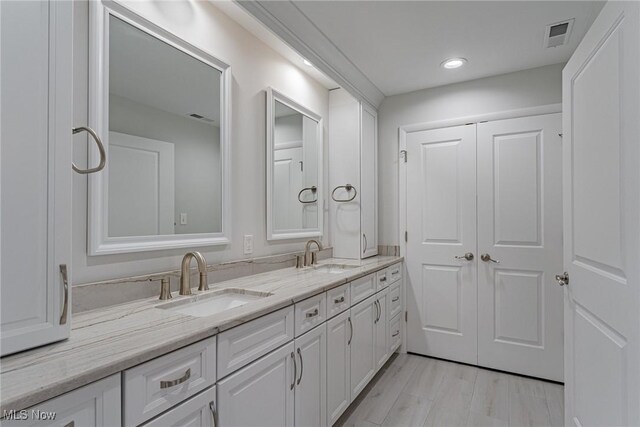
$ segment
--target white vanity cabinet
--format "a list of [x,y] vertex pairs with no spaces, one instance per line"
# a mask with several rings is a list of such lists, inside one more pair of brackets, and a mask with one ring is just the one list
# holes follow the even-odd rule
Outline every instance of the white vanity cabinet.
[[297,359],[296,370],[297,375],[295,387],[295,425],[299,427],[324,427],[326,423],[326,402],[327,398],[326,387],[327,343],[327,324],[323,324],[295,339],[295,350]]
[[295,348],[294,343],[290,342],[223,379],[218,384],[218,427],[225,427],[269,426],[278,427],[289,427],[294,425],[294,401],[296,376],[294,372],[295,357]]
[[2,1],[0,5],[1,72],[0,165],[1,220],[0,225],[0,287],[1,337],[0,350],[1,356],[67,338],[70,330],[70,317],[72,142],[72,2],[48,1]]
[[353,334],[350,345],[351,367],[350,383],[351,401],[355,399],[373,377],[376,371],[375,354],[375,338],[376,334],[375,323],[377,316],[376,296],[375,295],[352,307],[350,311],[350,316],[353,330]]
[[334,257],[341,258],[361,259],[376,255],[378,242],[377,233],[377,111],[363,103],[358,101],[343,89],[330,90],[329,119],[329,163],[331,167],[329,171],[329,223],[333,240]]
[[353,329],[350,314],[350,309],[338,315],[327,322],[327,373],[326,377],[327,399],[327,419],[328,425],[332,425],[342,414],[348,407],[351,402],[350,380],[351,376],[351,342],[353,334]]
[[2,414],[5,418],[0,423],[4,427],[24,427],[39,426],[62,427],[112,427],[121,425],[121,399],[120,374],[115,374],[108,377],[44,402],[40,404],[22,411],[10,412]]

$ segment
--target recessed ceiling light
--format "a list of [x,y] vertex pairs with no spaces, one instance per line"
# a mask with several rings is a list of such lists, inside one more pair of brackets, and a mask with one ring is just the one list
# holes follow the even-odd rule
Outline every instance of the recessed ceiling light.
[[307,59],[303,59],[303,63],[308,66],[313,66],[313,64],[309,61]]
[[458,68],[464,65],[468,61],[464,58],[451,58],[442,62],[441,66],[446,69],[453,69]]

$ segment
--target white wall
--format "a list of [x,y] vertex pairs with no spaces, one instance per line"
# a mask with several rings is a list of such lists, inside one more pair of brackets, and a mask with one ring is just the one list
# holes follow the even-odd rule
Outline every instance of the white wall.
[[398,214],[398,127],[405,125],[444,120],[494,112],[552,104],[561,103],[561,73],[564,63],[491,77],[388,97],[383,102],[379,109],[379,226],[380,245],[399,245]]
[[[305,241],[266,242],[265,197],[265,88],[271,86],[322,116],[328,119],[328,91],[305,73],[252,35],[207,1],[146,2],[132,1],[126,3],[129,8],[232,66],[232,127],[231,131],[232,211],[232,242],[229,246],[200,248],[209,263],[288,252],[302,249]],[[90,257],[86,256],[87,192],[87,177],[74,174],[73,191],[73,284],[147,273],[168,269],[177,269],[185,250],[171,250]],[[88,61],[88,3],[84,1],[74,2],[74,125],[87,123]],[[254,238],[254,253],[248,257],[242,254],[242,238],[243,234],[252,234]],[[86,144],[75,144],[74,149],[74,161],[80,165],[86,164]]]

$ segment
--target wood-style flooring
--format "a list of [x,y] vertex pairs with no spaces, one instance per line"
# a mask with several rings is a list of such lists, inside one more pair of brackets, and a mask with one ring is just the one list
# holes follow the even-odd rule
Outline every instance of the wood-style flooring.
[[510,426],[515,427],[538,426],[562,426],[564,409],[563,386],[557,384],[416,355],[400,354],[392,358],[336,423],[336,427],[417,426],[453,426],[457,427],[474,426]]

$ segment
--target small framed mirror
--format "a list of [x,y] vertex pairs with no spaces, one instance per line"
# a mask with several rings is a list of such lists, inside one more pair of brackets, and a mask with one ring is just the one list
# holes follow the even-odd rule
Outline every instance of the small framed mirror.
[[[90,2],[90,124],[102,135],[107,155],[107,165],[103,172],[89,176],[89,255],[96,255],[228,244],[230,233],[229,198],[230,108],[230,67],[225,63],[128,10],[117,3],[109,1]],[[92,146],[89,153],[90,163],[98,154]]]
[[276,90],[268,87],[267,92],[267,210],[267,240],[277,240],[303,238],[322,236],[323,230],[323,196],[322,180],[323,162],[322,157],[323,149],[322,118],[318,115]]

